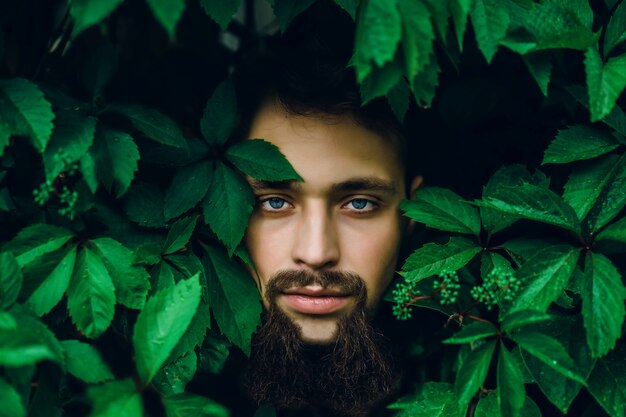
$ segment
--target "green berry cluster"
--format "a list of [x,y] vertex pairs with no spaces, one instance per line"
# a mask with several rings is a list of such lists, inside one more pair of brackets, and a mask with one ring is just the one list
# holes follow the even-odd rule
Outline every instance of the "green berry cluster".
[[449,305],[455,303],[459,294],[460,286],[459,276],[456,271],[444,271],[438,275],[441,280],[436,279],[433,283],[433,287],[435,290],[439,290],[440,303],[443,305]]
[[59,200],[64,206],[58,209],[58,213],[67,217],[73,220],[75,213],[75,205],[78,198],[78,194],[76,191],[72,191],[68,188],[64,186],[59,196]]
[[392,308],[393,315],[399,320],[409,320],[412,316],[411,302],[416,295],[420,295],[420,291],[416,288],[416,283],[405,282],[399,283],[392,292],[393,297],[395,304]]
[[521,287],[519,280],[512,271],[506,271],[495,267],[483,280],[481,285],[473,287],[471,291],[472,298],[477,301],[485,305],[488,310],[490,310],[501,301],[512,301],[519,291]]
[[43,183],[37,188],[33,190],[33,194],[35,202],[42,206],[46,204],[49,200],[55,191],[54,186],[52,180],[48,180]]
[[59,149],[53,156],[53,160],[60,163],[64,167],[63,169],[66,173],[66,175],[71,176],[75,174],[78,168],[77,162],[73,161],[70,155],[63,149]]

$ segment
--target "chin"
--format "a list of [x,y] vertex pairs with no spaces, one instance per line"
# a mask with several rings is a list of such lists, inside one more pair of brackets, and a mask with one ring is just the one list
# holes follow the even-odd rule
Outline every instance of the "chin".
[[339,318],[337,317],[314,317],[308,317],[292,319],[294,323],[299,327],[301,340],[306,344],[321,345],[330,344],[336,342]]

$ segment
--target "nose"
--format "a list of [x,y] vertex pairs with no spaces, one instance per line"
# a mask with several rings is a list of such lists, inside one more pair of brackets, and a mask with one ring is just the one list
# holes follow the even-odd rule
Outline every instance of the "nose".
[[300,267],[305,267],[317,271],[331,268],[338,263],[340,254],[337,230],[333,220],[332,214],[325,205],[321,204],[312,205],[303,210],[298,229],[297,228],[292,254],[292,260]]

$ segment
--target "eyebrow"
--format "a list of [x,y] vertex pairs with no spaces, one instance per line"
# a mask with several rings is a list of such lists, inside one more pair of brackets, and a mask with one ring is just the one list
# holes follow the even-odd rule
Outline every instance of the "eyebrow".
[[[330,192],[334,194],[350,191],[371,191],[380,192],[388,194],[394,194],[397,190],[392,182],[378,177],[356,177],[337,183],[331,185]],[[250,184],[254,191],[258,192],[269,189],[295,191],[300,191],[302,187],[302,183],[297,181],[265,181],[254,179],[249,179]]]

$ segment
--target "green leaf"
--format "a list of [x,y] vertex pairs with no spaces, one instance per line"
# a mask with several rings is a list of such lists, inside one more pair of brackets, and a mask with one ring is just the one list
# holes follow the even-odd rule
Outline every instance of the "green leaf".
[[207,398],[189,393],[185,393],[163,398],[163,403],[167,417],[229,417],[229,411],[221,405]]
[[197,357],[194,351],[190,351],[185,355],[162,367],[153,379],[152,384],[159,392],[165,396],[169,396],[177,394],[183,393],[187,384],[192,380],[197,370]]
[[522,184],[524,185],[514,187],[504,186],[497,189],[492,195],[482,199],[474,201],[476,205],[500,211],[500,212],[517,216],[521,218],[540,222],[553,225],[567,229],[577,234],[580,234],[580,225],[577,216],[572,207],[565,203],[562,198],[547,188],[531,184]]
[[202,344],[207,332],[211,325],[211,319],[210,310],[208,304],[201,300],[197,310],[189,326],[173,350],[168,360],[169,361],[177,359],[194,350],[194,349]]
[[144,308],[137,318],[133,333],[133,345],[135,350],[137,370],[142,384],[146,385],[150,382],[176,345],[191,322],[200,301],[201,289],[197,275],[189,279],[179,281],[175,286],[164,289],[148,299]]
[[2,406],[0,409],[0,417],[26,417],[26,411],[20,396],[13,386],[9,384],[2,378],[0,378],[0,403]]
[[205,140],[211,145],[217,146],[222,145],[226,142],[232,133],[235,125],[237,112],[236,95],[234,86],[231,78],[227,78],[216,87],[212,95],[208,100],[205,107],[202,119],[200,123],[201,132]]
[[590,126],[578,125],[567,127],[565,130],[561,130],[545,151],[542,164],[553,163],[564,163],[593,158],[597,156],[605,154],[620,146],[611,135],[599,129]]
[[477,210],[466,202],[462,197],[450,190],[437,187],[426,187],[418,190],[414,198],[410,200],[406,200],[401,203],[400,208],[406,216],[429,227],[444,231],[472,234],[478,236],[480,233],[480,218]]
[[97,338],[108,328],[113,318],[115,310],[115,289],[110,276],[105,266],[97,255],[87,248],[83,248],[79,253],[67,293],[68,297],[68,308],[72,321],[87,338]]
[[128,118],[136,129],[143,133],[146,137],[164,145],[186,149],[187,145],[186,140],[183,133],[174,120],[158,111],[135,104],[115,104],[106,108],[121,114]]
[[624,407],[626,400],[626,350],[624,346],[619,345],[616,349],[603,358],[598,359],[594,368],[588,380],[588,390],[591,394],[607,413],[612,417],[624,417],[626,409]]
[[540,90],[544,96],[548,96],[548,87],[550,80],[552,68],[552,62],[550,53],[540,52],[531,53],[523,56],[524,63],[535,80]]
[[165,220],[169,220],[178,216],[195,206],[206,194],[210,186],[213,171],[213,167],[211,161],[203,161],[186,166],[180,169],[175,174],[165,196],[164,209]]
[[252,212],[255,200],[249,185],[246,180],[222,163],[218,163],[215,170],[210,188],[203,204],[204,218],[218,238],[225,244],[231,255],[243,237],[249,217]]
[[623,191],[626,186],[626,156],[621,155],[619,159],[614,165],[613,172],[594,207],[590,211],[587,221],[592,232],[595,232],[603,227],[619,214],[626,205],[626,193]]
[[166,241],[163,246],[163,254],[171,254],[184,248],[189,241],[197,223],[198,216],[190,216],[192,217],[182,218],[173,224],[167,236]]
[[21,230],[13,240],[3,246],[2,250],[13,252],[18,263],[22,267],[43,255],[58,249],[67,243],[73,236],[71,232],[67,229],[41,223],[29,226]]
[[[0,126],[9,131],[11,135],[25,136],[29,138],[34,147],[41,153],[44,151],[52,134],[54,115],[51,104],[47,101],[40,89],[33,83],[21,78],[15,78],[8,80],[0,80]],[[5,136],[0,142],[5,142],[9,139]]]
[[469,403],[486,378],[487,374],[496,344],[496,341],[490,341],[473,349],[464,360],[456,375],[455,384],[455,391],[458,399],[457,410],[458,417],[464,417]]
[[90,116],[86,116],[80,111],[73,110],[57,110],[57,116],[52,136],[43,155],[43,159],[46,172],[46,178],[53,181],[62,171],[71,170],[71,165],[79,161],[87,152],[93,143],[96,126],[96,119]]
[[448,36],[448,25],[451,12],[450,2],[443,2],[436,0],[426,0],[425,3],[430,12],[433,26],[435,28],[437,35],[437,40],[446,45]]
[[434,99],[436,87],[438,86],[438,75],[441,70],[435,56],[431,54],[431,59],[423,71],[418,74],[411,82],[411,89],[413,92],[417,105],[424,108],[429,108],[432,104],[432,100]]
[[416,282],[424,278],[447,271],[455,271],[466,265],[473,257],[481,251],[481,247],[476,243],[468,239],[461,237],[450,237],[449,241],[445,244],[440,245],[433,243],[426,244],[412,253],[406,260],[402,268],[401,274],[408,281],[412,281]]
[[150,288],[149,274],[143,267],[134,265],[134,253],[112,238],[105,237],[96,239],[90,242],[98,253],[110,276],[114,285],[117,302],[129,308],[136,309],[142,309],[145,304],[146,298]]
[[474,0],[471,12],[471,18],[473,27],[476,34],[476,40],[481,51],[489,64],[497,50],[499,44],[505,37],[509,22],[509,16],[506,9],[502,6],[502,2],[495,0]]
[[566,350],[556,339],[541,333],[534,331],[529,331],[521,328],[518,332],[511,335],[510,336],[523,350],[541,361],[546,365],[563,375],[583,385],[587,385],[585,381]]
[[29,296],[25,303],[32,311],[39,316],[46,314],[61,301],[69,285],[74,269],[76,258],[76,246],[71,246],[62,256],[51,271]]
[[610,350],[615,347],[616,342],[621,336],[621,330],[626,312],[624,302],[626,298],[626,291],[620,273],[610,260],[600,253],[587,253],[585,260],[585,282],[582,294],[582,312],[587,338],[587,343],[590,348],[594,359],[603,356]]
[[260,315],[262,309],[258,290],[251,275],[240,265],[230,260],[224,251],[216,247],[204,247],[206,254],[203,258],[207,280],[207,290],[208,302],[221,331],[234,344],[239,347],[249,356],[251,336],[259,323]]
[[566,203],[573,207],[578,217],[581,221],[585,218],[594,205],[619,166],[618,155],[607,155],[607,156],[589,161],[573,171],[564,187],[563,198]]
[[93,408],[90,417],[140,417],[144,416],[141,395],[131,378],[127,379],[112,381],[99,385],[88,386],[87,393],[93,404]]
[[99,23],[106,18],[121,4],[123,0],[112,0],[104,2],[100,0],[73,0],[70,4],[70,14],[74,21],[74,26],[72,30],[72,36],[76,37],[83,31],[91,26]]
[[165,227],[164,206],[164,201],[163,190],[159,185],[148,183],[136,183],[124,199],[124,209],[129,219],[137,223],[141,226],[146,227],[160,228]]
[[356,16],[357,9],[360,3],[360,0],[334,0],[337,5],[338,5],[346,11],[354,20]]
[[400,398],[395,402],[387,406],[387,408],[401,410],[393,416],[397,417],[457,417],[456,398],[452,387],[450,384],[438,382],[425,382],[416,393]]
[[67,368],[68,372],[80,379],[88,383],[100,383],[114,378],[109,367],[103,359],[98,351],[91,345],[74,340],[61,341],[61,345],[64,349]]
[[468,18],[469,14],[472,9],[473,0],[451,0],[449,3],[454,23],[456,36],[459,48],[462,52],[463,46],[463,41]]
[[[626,136],[626,115],[619,106],[615,106],[608,115],[601,120],[600,121],[615,130],[622,135]],[[589,109],[589,99],[586,88],[582,86],[573,86],[565,88],[576,100],[579,103],[585,108]]]
[[[500,397],[499,389],[496,389],[485,397],[481,398],[478,403],[475,410],[474,417],[504,417],[507,415],[501,414],[498,401]],[[530,397],[525,396],[523,406],[519,416],[524,417],[543,417],[538,407]]]
[[176,34],[176,27],[185,10],[185,0],[146,0],[156,19],[167,32],[170,39],[174,38]]
[[213,331],[208,332],[201,348],[198,352],[199,366],[202,371],[209,372],[215,374],[219,374],[222,370],[228,358],[232,344],[223,336],[217,336]]
[[490,336],[494,336],[498,334],[498,329],[493,324],[480,321],[476,321],[472,323],[463,326],[462,329],[453,336],[443,341],[443,343],[450,344],[462,344],[474,342],[486,338]]
[[405,79],[403,78],[396,83],[396,84],[386,95],[388,102],[398,120],[402,123],[405,115],[409,107],[409,102],[411,93],[408,85]]
[[83,155],[79,161],[79,168],[84,180],[91,192],[95,194],[98,188],[98,183],[95,162],[91,153],[86,153],[88,154]]
[[3,329],[0,333],[0,366],[19,367],[27,365],[31,365],[43,360],[51,360],[58,363],[62,366],[64,361],[62,348],[55,336],[40,320],[19,309],[14,308],[10,314],[14,319],[16,324],[13,329]]
[[604,63],[597,48],[590,47],[585,54],[585,64],[587,87],[589,94],[589,105],[591,113],[591,121],[597,121],[609,114],[615,105],[616,101],[626,86],[626,54],[611,58]]
[[297,173],[286,158],[275,145],[262,139],[252,139],[242,141],[229,148],[226,153],[227,159],[236,166],[239,170],[253,178],[260,180],[272,181],[303,180]]
[[509,313],[530,309],[540,311],[546,311],[550,304],[561,294],[573,272],[578,260],[580,249],[566,245],[554,245],[541,250],[525,262],[517,271],[517,276],[521,283],[522,290],[515,299]]
[[20,267],[12,253],[8,252],[0,253],[0,310],[6,310],[16,301],[22,287],[23,277]]
[[533,310],[521,310],[507,315],[502,322],[502,330],[508,333],[522,327],[547,321],[553,317],[541,311]]
[[387,62],[382,68],[377,68],[365,77],[361,83],[361,99],[363,104],[366,104],[375,98],[386,95],[398,82],[402,81],[402,67],[398,61]]
[[224,0],[217,2],[210,0],[200,0],[200,4],[208,15],[219,25],[222,31],[226,31],[227,28],[234,15],[237,11],[240,4],[240,0]]
[[606,28],[604,40],[604,46],[603,50],[604,56],[609,56],[612,50],[619,44],[626,41],[626,5],[622,1],[614,12]]
[[300,0],[295,2],[290,0],[271,0],[269,1],[274,11],[274,13],[279,24],[282,33],[284,32],[295,17],[310,7],[316,0]]
[[626,217],[624,217],[619,220],[603,229],[596,237],[595,241],[615,241],[622,242],[626,243]]
[[406,75],[410,81],[430,62],[430,56],[433,52],[433,42],[435,38],[434,30],[431,21],[431,17],[429,9],[422,3],[414,0],[397,0],[397,6],[402,18],[402,46],[406,68]]
[[519,417],[525,400],[525,393],[523,377],[518,365],[504,345],[505,344],[501,343],[497,367],[498,407],[502,416]]
[[402,24],[401,15],[396,6],[395,0],[371,0],[363,3],[360,8],[356,31],[355,54],[355,63],[358,82],[362,82],[371,71],[373,63],[380,68],[386,63],[392,61],[402,34]]
[[135,171],[137,171],[137,163],[140,158],[137,146],[134,142],[131,136],[123,132],[107,128],[97,129],[96,140],[92,149],[98,176],[102,184],[106,187],[108,191],[118,197],[126,193],[134,177]]

